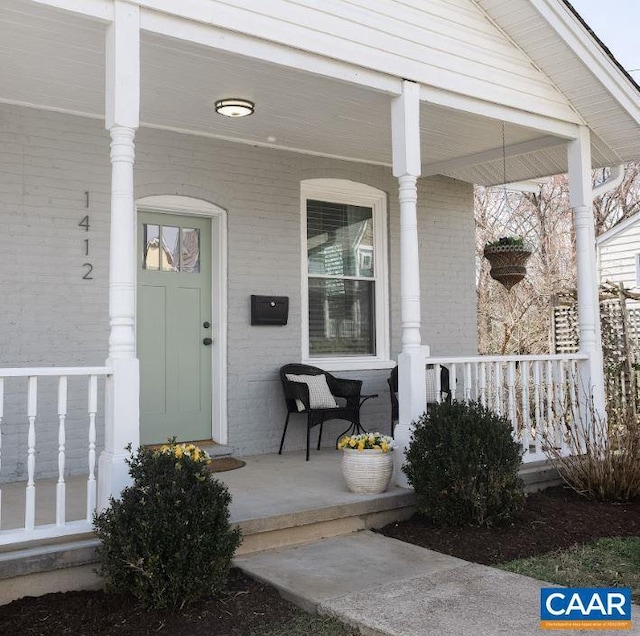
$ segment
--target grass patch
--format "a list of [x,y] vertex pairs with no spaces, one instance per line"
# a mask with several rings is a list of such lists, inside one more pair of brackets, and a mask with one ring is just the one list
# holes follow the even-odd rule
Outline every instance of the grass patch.
[[631,587],[634,602],[640,602],[640,536],[631,538],[604,538],[588,544],[578,545],[566,550],[559,550],[544,555],[510,561],[496,566],[501,569],[557,584],[573,587]]
[[357,636],[358,632],[335,619],[308,614],[301,610],[297,610],[296,615],[282,624],[276,627],[272,627],[252,633],[252,636]]

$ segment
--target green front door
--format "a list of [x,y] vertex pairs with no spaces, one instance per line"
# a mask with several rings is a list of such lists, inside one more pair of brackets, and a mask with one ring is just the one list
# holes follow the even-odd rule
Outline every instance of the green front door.
[[140,363],[140,392],[141,444],[161,443],[174,436],[180,441],[211,439],[212,425],[211,348],[216,345],[211,341],[211,223],[210,218],[139,212],[138,219],[137,347]]

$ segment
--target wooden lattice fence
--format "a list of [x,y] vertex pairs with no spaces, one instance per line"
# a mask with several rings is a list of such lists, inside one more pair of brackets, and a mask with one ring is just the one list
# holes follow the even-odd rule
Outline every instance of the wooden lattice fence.
[[[605,378],[608,404],[613,408],[629,405],[636,412],[640,412],[640,308],[636,294],[632,294],[620,286],[604,285],[601,290],[600,311]],[[551,343],[553,353],[576,353],[579,348],[579,332],[577,311],[575,302],[565,300],[555,301],[552,311],[552,325]]]

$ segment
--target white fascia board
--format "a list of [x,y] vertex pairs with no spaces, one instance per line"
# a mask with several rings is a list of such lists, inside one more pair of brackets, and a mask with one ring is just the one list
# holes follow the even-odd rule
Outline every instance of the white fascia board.
[[640,212],[636,212],[635,214],[619,223],[614,226],[596,238],[596,243],[601,246],[621,233],[631,226],[640,221]]
[[435,87],[421,85],[421,101],[478,115],[507,123],[511,123],[541,131],[542,132],[569,140],[575,138],[578,134],[579,126],[586,123],[576,115],[574,120],[563,120],[523,110]]
[[187,41],[228,52],[258,59],[367,87],[394,95],[402,94],[402,78],[393,76],[323,56],[212,25],[197,22],[177,16],[157,12],[141,7],[140,20],[141,30]]
[[556,0],[529,0],[530,2],[581,60],[585,63],[593,74],[618,102],[636,121],[640,123],[640,101],[638,91],[602,49],[593,37],[563,3]]
[[114,18],[114,4],[112,0],[32,0],[32,2],[80,14],[105,22],[112,22]]

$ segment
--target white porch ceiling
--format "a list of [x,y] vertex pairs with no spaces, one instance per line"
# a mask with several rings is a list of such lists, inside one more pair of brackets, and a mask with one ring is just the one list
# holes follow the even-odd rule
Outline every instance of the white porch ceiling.
[[[386,165],[391,165],[390,95],[367,88],[150,33],[141,34],[141,119],[143,125],[308,153]],[[104,118],[105,25],[23,0],[13,0],[0,5],[0,102],[10,102]],[[501,125],[498,121],[423,102],[421,116],[422,157],[425,174],[442,174],[474,183],[489,184],[501,182],[503,174]],[[566,151],[564,145],[536,130],[510,124],[506,125],[507,181],[522,180],[566,171]],[[228,119],[213,113],[213,102],[224,97],[244,97],[256,102],[256,114],[244,119]],[[594,165],[611,165],[620,158],[595,136],[593,146]]]

